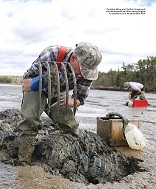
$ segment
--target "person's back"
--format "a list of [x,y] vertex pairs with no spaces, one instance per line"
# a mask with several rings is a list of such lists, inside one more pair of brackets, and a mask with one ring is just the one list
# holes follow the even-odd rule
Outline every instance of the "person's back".
[[141,90],[144,86],[143,85],[143,84],[136,82],[129,82],[130,84],[131,90],[136,91],[139,89]]
[[126,90],[130,89],[130,99],[134,99],[138,97],[138,95],[140,100],[146,99],[145,98],[145,92],[144,85],[138,82],[125,82],[124,85],[124,89]]

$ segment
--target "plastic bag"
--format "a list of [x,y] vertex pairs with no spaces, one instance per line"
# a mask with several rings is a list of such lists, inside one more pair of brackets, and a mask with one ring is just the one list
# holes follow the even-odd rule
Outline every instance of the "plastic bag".
[[138,150],[142,150],[145,146],[147,142],[147,141],[142,133],[135,125],[128,123],[128,124],[125,129],[125,137],[130,148],[133,149]]

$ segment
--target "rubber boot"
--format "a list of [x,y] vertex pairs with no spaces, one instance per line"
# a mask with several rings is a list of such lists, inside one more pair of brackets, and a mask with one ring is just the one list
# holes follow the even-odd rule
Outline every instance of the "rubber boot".
[[79,125],[76,120],[72,110],[71,108],[65,109],[67,108],[63,105],[58,108],[58,106],[56,105],[52,107],[51,106],[49,117],[56,123],[57,123],[59,128],[65,133],[70,133],[74,135],[78,135],[79,133],[79,129],[78,127]]
[[20,135],[19,142],[19,149],[18,154],[19,162],[22,164],[31,164],[31,159],[34,149],[36,138],[37,132],[38,134],[38,129],[40,122],[28,119],[21,122],[18,126],[19,131]]
[[26,92],[24,93],[22,105],[21,110],[21,115],[23,119],[21,123],[17,126],[18,128],[20,137],[19,138],[19,149],[18,154],[19,162],[22,164],[30,164],[31,162],[31,158],[34,150],[35,144],[36,136],[38,132],[38,128],[41,126],[40,117],[40,116],[44,109],[46,105],[46,99],[43,94],[42,97],[40,108],[38,103],[39,101],[39,93],[38,91],[36,92]]
[[18,155],[19,161],[21,165],[31,164],[31,160],[34,149],[34,148],[35,143],[36,135],[32,136],[34,135],[21,135],[20,137],[19,144],[19,148]]
[[79,134],[79,127],[78,129],[79,124],[72,126],[71,129],[71,134],[74,135],[78,136]]

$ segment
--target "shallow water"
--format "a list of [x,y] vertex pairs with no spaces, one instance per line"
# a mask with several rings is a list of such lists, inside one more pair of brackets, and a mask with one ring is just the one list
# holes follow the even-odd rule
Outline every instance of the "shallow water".
[[20,108],[20,106],[22,98],[22,89],[21,85],[14,85],[4,84],[0,84],[0,111],[7,109],[18,108]]
[[[145,122],[156,123],[156,119],[155,115],[156,109],[156,94],[146,93],[146,97],[148,100],[149,106],[147,107],[132,108],[132,107],[125,106],[125,104],[128,100],[128,92],[126,91],[115,91],[95,90],[91,90],[87,99],[86,100],[85,105],[80,107],[79,108],[76,114],[77,120],[78,120],[80,124],[80,128],[89,130],[96,131],[96,118],[99,117],[104,117],[107,113],[111,112],[115,112],[119,113],[129,119],[138,119]],[[18,108],[20,108],[22,97],[21,85],[14,85],[0,84],[0,111],[7,109]]]
[[[83,128],[91,129],[92,130],[96,130],[96,117],[104,117],[107,113],[114,112],[120,113],[120,114],[129,119],[138,119],[142,121],[154,123],[156,123],[156,119],[155,115],[156,109],[156,94],[146,94],[146,98],[148,99],[149,105],[148,107],[144,107],[134,108],[126,106],[125,105],[125,104],[128,100],[128,92],[112,91],[95,90],[91,90],[88,98],[84,106],[80,107],[77,113],[78,118],[80,121],[80,127]],[[88,127],[89,124],[89,128]]]
[[[146,131],[147,136],[155,140],[150,140],[149,145],[151,146],[151,150],[156,148],[156,136],[153,134],[156,128],[156,115],[155,117],[156,109],[156,94],[146,93],[146,98],[148,99],[149,105],[148,107],[138,108],[134,108],[126,106],[125,104],[128,100],[128,92],[126,91],[122,92],[118,91],[91,90],[89,96],[86,100],[85,106],[80,106],[76,114],[77,119],[79,122],[79,128],[89,130],[96,132],[96,126],[97,117],[104,117],[107,113],[114,112],[120,113],[120,114],[129,119],[135,119],[139,120],[143,123],[148,123],[146,124],[150,129]],[[0,111],[7,109],[20,108],[22,97],[21,85],[12,85],[0,84]],[[32,179],[28,173],[26,179],[22,177],[23,181],[20,181],[19,171],[22,172],[21,168],[9,166],[10,165],[5,165],[1,163],[0,166],[0,188],[32,188],[30,187],[18,187],[23,183],[28,182]],[[11,183],[16,183],[15,186],[11,186]],[[50,189],[50,183],[46,187]],[[41,174],[41,171],[38,172]]]

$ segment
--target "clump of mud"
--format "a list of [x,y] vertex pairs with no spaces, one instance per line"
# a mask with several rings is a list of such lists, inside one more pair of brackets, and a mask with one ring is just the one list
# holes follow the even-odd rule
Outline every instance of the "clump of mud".
[[[53,123],[48,117],[41,116],[43,127],[38,132],[36,139],[35,149],[32,158],[32,165],[37,165],[43,167],[45,171],[50,173],[53,175],[59,175],[72,181],[88,184],[91,183],[95,184],[102,183],[117,181],[126,176],[137,171],[142,171],[138,164],[141,160],[131,157],[129,158],[121,156],[116,150],[108,145],[106,141],[96,134],[85,130],[80,130],[80,134],[77,137],[70,134],[65,134],[60,131]],[[0,112],[0,148],[1,154],[0,160],[3,162],[14,165],[19,165],[18,156],[18,148],[19,134],[17,129],[17,125],[21,120],[20,111],[16,109],[10,109]]]

